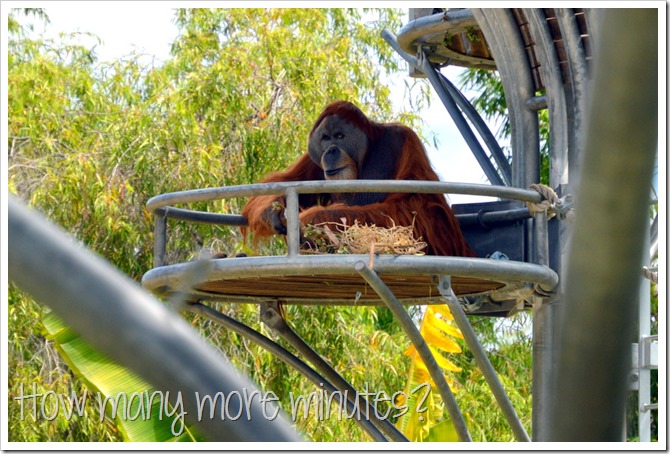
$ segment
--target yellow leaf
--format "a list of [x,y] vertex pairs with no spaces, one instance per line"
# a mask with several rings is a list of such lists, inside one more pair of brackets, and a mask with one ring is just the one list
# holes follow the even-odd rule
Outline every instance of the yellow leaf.
[[461,339],[463,339],[463,336],[459,328],[451,325],[442,318],[436,317],[434,313],[426,314],[428,319],[426,323],[435,327],[443,331],[448,335]]
[[[403,353],[412,359],[407,385],[403,399],[396,402],[406,405],[409,411],[398,419],[396,425],[411,441],[422,441],[427,440],[431,430],[443,416],[443,409],[440,396],[433,393],[436,386],[426,367],[412,343]],[[448,353],[456,353],[461,352],[460,346],[449,337],[463,338],[461,332],[455,327],[450,325],[448,321],[453,319],[447,305],[441,306],[428,306],[425,311],[420,331],[431,351],[439,367],[446,371],[460,372],[461,368],[454,364],[442,355],[441,351]],[[417,407],[419,402],[417,393],[411,392],[426,383],[430,385],[427,395],[421,392],[421,397],[425,397],[421,411]],[[455,393],[457,389],[447,375],[443,375],[450,389]]]
[[410,344],[406,350],[404,352],[405,355],[413,359],[414,360],[418,356],[415,348],[413,344],[411,342]]
[[448,353],[459,353],[462,351],[459,345],[444,334],[444,332],[428,324],[424,324],[422,335],[428,344],[432,346]]
[[431,378],[429,373],[426,368],[425,364],[421,361],[415,362],[415,367],[411,375],[412,382],[417,383],[432,382],[432,378]]
[[460,372],[462,369],[454,364],[443,356],[441,353],[432,347],[429,347],[434,356],[436,361],[441,368],[450,371],[456,372]]
[[453,316],[450,311],[447,305],[429,305],[426,312],[429,313],[436,314],[436,313],[441,315],[444,319],[449,320],[453,320]]
[[[412,383],[430,383],[434,389],[436,385],[429,373],[424,363],[417,361],[415,364],[415,370],[412,375]],[[454,383],[446,373],[444,376],[448,385],[454,394],[459,390],[454,385]]]

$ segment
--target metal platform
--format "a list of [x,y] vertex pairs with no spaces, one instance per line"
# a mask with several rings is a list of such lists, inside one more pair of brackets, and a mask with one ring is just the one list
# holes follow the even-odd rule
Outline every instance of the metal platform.
[[[324,305],[382,305],[383,301],[355,271],[356,263],[369,263],[369,255],[303,255],[296,257],[279,256],[214,259],[206,263],[196,262],[183,263],[155,268],[146,273],[142,281],[143,286],[159,296],[168,297],[176,293],[184,294],[186,299],[196,301],[206,300],[236,303],[262,303],[273,301],[291,304]],[[494,313],[500,315],[511,310],[520,296],[536,293],[535,286],[540,292],[549,293],[558,283],[558,276],[549,267],[518,262],[471,258],[450,257],[375,255],[373,268],[403,305],[445,304],[439,290],[439,276],[452,275],[451,286],[457,296],[489,296],[473,313]]]
[[[530,215],[528,210],[519,206],[518,201],[538,203],[544,198],[537,191],[499,186],[426,181],[351,180],[269,183],[193,190],[160,195],[149,200],[146,206],[155,217],[154,241],[154,268],[144,275],[141,284],[155,294],[165,297],[176,296],[187,303],[183,308],[206,317],[259,343],[316,383],[326,383],[334,389],[356,395],[354,388],[294,331],[282,316],[282,304],[340,305],[386,305],[401,325],[420,355],[437,387],[461,441],[471,441],[465,420],[438,364],[415,324],[403,305],[447,304],[518,441],[530,441],[528,436],[467,319],[466,313],[503,316],[553,298],[558,285],[558,275],[542,262],[546,256],[546,241],[536,241],[531,255],[524,245],[524,233],[532,218],[536,237],[547,238],[547,211]],[[506,198],[512,201],[475,204],[457,209],[457,217],[477,254],[485,257],[494,252],[503,259],[412,255],[302,254],[300,248],[299,193],[367,192],[460,193]],[[195,260],[191,262],[166,265],[167,219],[237,226],[246,226],[246,219],[237,215],[212,213],[173,206],[230,198],[247,197],[266,194],[283,195],[286,201],[287,255]],[[200,302],[258,303],[261,321],[289,343],[312,364],[321,376],[314,376],[314,371],[258,333]],[[405,441],[405,436],[386,420],[371,421],[360,419],[358,423],[375,440]],[[526,255],[538,258],[539,264],[522,261]],[[364,399],[360,404],[368,408],[371,404]],[[353,405],[352,398],[340,405]]]
[[556,273],[546,266],[523,262],[516,242],[522,242],[523,221],[530,218],[528,211],[505,202],[476,204],[457,210],[466,236],[480,256],[488,256],[494,251],[479,246],[491,247],[486,237],[499,237],[498,245],[514,260],[501,261],[478,258],[377,254],[373,256],[344,254],[302,255],[293,240],[290,227],[288,237],[289,251],[287,255],[216,259],[174,264],[164,264],[167,218],[239,226],[245,225],[244,217],[177,208],[172,205],[264,194],[295,194],[294,201],[287,195],[287,216],[289,226],[297,226],[298,206],[289,207],[297,201],[297,193],[312,192],[393,191],[470,193],[538,202],[540,195],[533,191],[483,185],[409,181],[357,181],[276,183],[204,189],[160,195],[150,200],[146,206],[156,216],[155,243],[155,268],[147,272],[142,279],[143,286],[155,294],[166,298],[178,292],[190,301],[223,301],[233,303],[256,303],[279,302],[287,304],[324,305],[383,305],[382,300],[355,269],[357,263],[367,263],[379,275],[402,305],[445,304],[438,287],[441,276],[450,276],[450,287],[458,297],[477,297],[477,303],[463,306],[472,314],[506,315],[512,310],[530,306],[534,300],[551,294],[559,282]]
[[455,8],[446,12],[431,14],[416,18],[401,28],[398,33],[398,42],[402,49],[412,55],[416,55],[419,48],[426,46],[431,48],[430,61],[440,65],[452,65],[484,69],[495,69],[496,65],[487,43],[471,10]]

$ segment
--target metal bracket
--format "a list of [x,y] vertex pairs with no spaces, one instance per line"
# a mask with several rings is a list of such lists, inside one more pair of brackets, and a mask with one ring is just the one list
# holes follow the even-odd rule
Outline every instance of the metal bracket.
[[633,369],[658,369],[658,335],[652,335],[650,336],[641,336],[639,343],[632,343],[632,363]]
[[[630,371],[629,378],[629,383],[628,387],[629,391],[639,391],[639,383],[640,377],[639,370],[638,368],[634,368]],[[635,359],[635,355],[634,353],[634,357]],[[635,347],[634,350],[635,352]]]
[[632,343],[632,367],[629,378],[629,390],[639,390],[640,369],[658,369],[658,335],[652,335],[650,336],[642,336],[639,343]]
[[439,278],[439,285],[438,289],[441,295],[446,296],[452,296],[451,277],[450,275],[440,275]]
[[261,322],[279,333],[285,333],[288,327],[281,312],[280,302],[276,301],[272,301],[259,304],[259,313]]
[[658,369],[658,335],[653,335],[649,336],[643,336],[640,338],[638,359],[638,367],[646,369]]
[[571,221],[574,217],[574,199],[572,195],[568,194],[558,200],[560,201],[555,204],[554,209],[556,213],[559,220],[564,221],[566,220]]
[[632,362],[632,366],[631,370],[629,374],[629,390],[634,391],[639,391],[639,355],[640,349],[638,343],[633,343],[631,346]]
[[640,410],[644,412],[646,412],[652,410],[658,410],[658,403],[652,403],[650,404],[645,404],[641,405]]

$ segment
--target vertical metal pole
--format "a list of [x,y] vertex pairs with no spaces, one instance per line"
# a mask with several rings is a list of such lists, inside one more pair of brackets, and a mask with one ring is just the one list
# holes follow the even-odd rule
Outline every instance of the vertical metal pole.
[[430,62],[421,48],[419,61],[422,70],[427,76],[430,82],[453,120],[459,131],[470,148],[491,184],[503,186],[506,184],[487,156],[476,137],[465,120],[455,101],[443,85],[435,69]]
[[163,208],[155,211],[154,217],[154,255],[153,264],[154,268],[163,266],[165,263],[166,241],[167,217],[166,209]]
[[409,315],[391,291],[376,273],[363,262],[356,262],[355,269],[375,291],[389,308],[399,322],[420,356],[436,385],[451,418],[460,441],[472,441],[464,419],[452,392],[447,383],[443,373],[425,341]]
[[[651,334],[651,319],[650,284],[649,280],[645,278],[642,282],[640,289],[639,325],[638,342],[638,356],[640,365],[639,369],[638,392],[638,420],[639,442],[647,442],[651,441],[651,411],[643,406],[651,402],[651,369],[642,364],[643,352],[646,343],[644,338]],[[650,250],[649,229],[646,229],[644,252]],[[649,265],[649,260],[645,253],[645,258],[642,265]]]
[[[533,406],[533,441],[545,441],[548,436],[548,406],[552,398],[552,377],[555,372],[554,361],[554,331],[556,306],[551,303],[538,302],[533,304],[533,380],[532,384]],[[542,265],[549,265],[548,224],[546,212],[535,214],[533,221],[533,234],[534,244],[533,259],[535,263]]]
[[[631,364],[630,344],[634,334],[633,322],[638,316],[640,276],[645,231],[649,228],[648,212],[649,194],[658,143],[658,9],[606,9],[596,61],[589,119],[575,207],[576,213],[565,281],[564,309],[561,315],[561,334],[557,346],[555,395],[550,410],[550,441],[619,441],[627,391],[627,382]],[[634,35],[621,34],[622,29],[637,31]]]
[[533,261],[538,264],[547,266],[549,263],[549,253],[548,230],[548,221],[547,212],[539,212],[534,215],[533,225],[534,245],[534,257]]
[[555,354],[554,349],[555,341],[554,330],[557,311],[556,303],[544,303],[538,302],[533,305],[533,349],[532,353],[533,359],[533,381],[532,385],[533,403],[533,441],[540,442],[547,441],[549,436],[550,423],[548,411],[552,401],[556,397],[552,395],[553,389],[553,378],[557,372],[555,366]]
[[288,256],[293,257],[299,255],[300,243],[300,233],[299,210],[299,199],[296,189],[292,188],[288,188],[286,194],[286,208],[285,210],[287,222],[287,234]]

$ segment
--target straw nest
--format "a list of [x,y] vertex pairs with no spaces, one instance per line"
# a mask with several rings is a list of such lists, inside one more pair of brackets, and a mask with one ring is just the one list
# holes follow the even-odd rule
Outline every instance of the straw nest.
[[302,252],[316,254],[361,254],[368,253],[373,254],[422,255],[427,245],[421,238],[415,239],[413,231],[415,226],[396,226],[394,222],[392,227],[378,227],[374,225],[362,225],[357,221],[352,225],[347,225],[343,218],[341,223],[330,222],[306,226],[304,232],[305,241],[302,248]]

